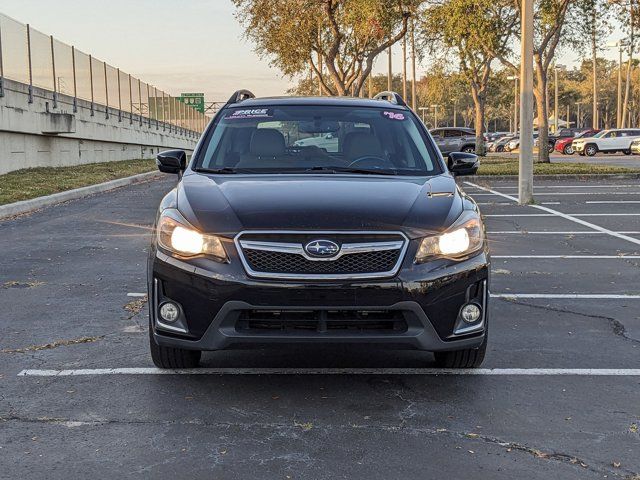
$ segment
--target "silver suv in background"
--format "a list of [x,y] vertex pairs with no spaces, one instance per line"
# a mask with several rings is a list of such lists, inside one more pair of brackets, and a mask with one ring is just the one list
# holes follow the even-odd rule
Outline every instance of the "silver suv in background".
[[460,152],[475,153],[475,131],[467,128],[446,127],[444,128],[437,128],[430,130],[432,136],[442,154],[446,155],[452,152]]

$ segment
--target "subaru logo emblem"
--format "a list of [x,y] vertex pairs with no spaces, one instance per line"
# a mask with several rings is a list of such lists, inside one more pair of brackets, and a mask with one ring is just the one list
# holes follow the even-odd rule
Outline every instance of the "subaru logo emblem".
[[309,255],[317,257],[333,257],[340,251],[340,247],[334,242],[327,240],[313,240],[305,245],[304,249]]

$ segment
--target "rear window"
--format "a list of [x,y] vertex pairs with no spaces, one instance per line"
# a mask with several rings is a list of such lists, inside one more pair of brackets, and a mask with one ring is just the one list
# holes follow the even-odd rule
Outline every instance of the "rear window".
[[195,169],[245,173],[299,173],[332,168],[343,171],[350,169],[370,170],[381,173],[403,175],[431,175],[442,173],[437,153],[430,145],[416,118],[410,111],[379,108],[359,108],[335,106],[301,106],[290,105],[228,109],[223,111],[213,130],[206,139],[196,161]]

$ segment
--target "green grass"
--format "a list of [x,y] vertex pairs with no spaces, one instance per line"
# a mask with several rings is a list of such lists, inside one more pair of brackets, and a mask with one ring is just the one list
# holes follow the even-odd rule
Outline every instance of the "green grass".
[[124,161],[97,163],[66,167],[42,167],[18,170],[0,176],[0,205],[21,201],[81,187],[87,186],[151,171],[156,168],[154,160],[128,160]]
[[[640,170],[636,169],[617,166],[600,165],[579,163],[534,163],[534,175],[544,175],[569,174],[573,175],[604,174],[640,173]],[[511,158],[492,157],[481,159],[478,175],[518,175],[518,171],[519,167],[517,159]]]

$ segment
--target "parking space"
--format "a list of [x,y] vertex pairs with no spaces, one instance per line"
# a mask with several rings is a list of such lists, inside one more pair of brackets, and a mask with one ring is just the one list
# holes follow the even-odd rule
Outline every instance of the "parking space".
[[99,195],[0,223],[0,235],[3,252],[0,274],[0,382],[0,454],[4,460],[0,478],[46,478],[138,476],[160,478],[433,478],[445,471],[453,478],[505,478],[549,479],[636,478],[640,471],[640,186],[634,180],[536,181],[534,206],[518,206],[516,182],[491,180],[462,182],[463,189],[478,201],[486,220],[492,255],[490,338],[486,363],[481,371],[439,372],[433,368],[432,356],[424,353],[355,347],[301,347],[216,352],[204,355],[201,375],[182,371],[159,376],[148,356],[146,304],[137,294],[145,291],[145,259],[149,231],[159,199],[172,185],[169,179]]

